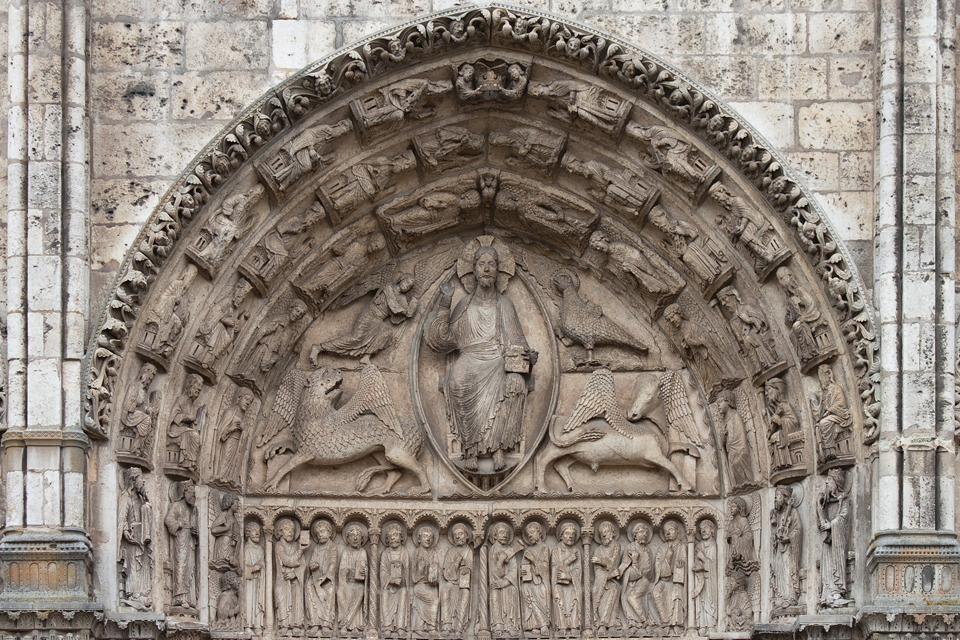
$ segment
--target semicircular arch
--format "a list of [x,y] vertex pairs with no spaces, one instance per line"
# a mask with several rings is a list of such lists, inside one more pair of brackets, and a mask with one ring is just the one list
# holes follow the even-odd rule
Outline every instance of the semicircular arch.
[[[625,489],[613,479],[608,495],[734,494],[854,463],[877,430],[875,317],[847,252],[809,193],[756,132],[709,92],[657,58],[592,29],[536,12],[495,6],[433,16],[386,31],[306,68],[261,98],[209,144],[165,197],[126,256],[87,357],[84,425],[90,436],[112,439],[120,461],[248,493],[263,486],[305,441],[287,438],[303,388],[325,386],[338,397],[360,394],[365,385],[385,384],[400,415],[423,429],[418,447],[437,457],[454,485],[448,495],[537,490],[546,496],[591,495],[554,465],[544,471],[530,458],[560,444],[551,424],[607,381],[615,391],[623,423],[656,436],[667,457],[687,464],[679,444],[698,450],[696,465],[673,474],[663,462],[637,459],[658,478],[648,490]],[[471,261],[477,243],[500,246],[498,283],[520,311],[522,329],[540,355],[536,391],[522,414],[533,424],[504,462],[487,460],[470,469],[468,447],[444,421],[450,400],[435,385],[451,357],[430,347],[429,327],[451,282],[465,300],[476,286]],[[418,487],[414,468],[366,470],[360,466],[356,486],[336,494],[364,496],[375,473],[409,491]],[[322,491],[287,477],[284,492],[324,496]],[[400,417],[376,418],[402,432]]]

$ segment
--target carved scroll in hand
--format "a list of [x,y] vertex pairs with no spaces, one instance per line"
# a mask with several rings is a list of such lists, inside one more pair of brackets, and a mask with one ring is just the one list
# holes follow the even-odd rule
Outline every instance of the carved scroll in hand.
[[242,470],[245,447],[244,442],[245,429],[247,425],[248,410],[255,401],[254,393],[248,388],[240,387],[236,391],[233,401],[221,415],[218,420],[215,436],[214,471],[214,480],[236,489],[241,487]]
[[173,482],[170,488],[171,502],[165,514],[164,525],[168,534],[169,548],[168,560],[170,569],[167,579],[171,597],[171,601],[167,610],[170,614],[194,616],[198,615],[197,603],[198,567],[198,515],[196,506],[196,489],[192,480]]
[[734,390],[724,390],[718,395],[716,403],[712,407],[719,442],[725,454],[728,469],[734,489],[757,486],[758,474],[755,449],[756,435],[753,416],[747,395],[741,387]]
[[238,239],[250,228],[256,218],[252,210],[261,200],[265,192],[264,186],[257,184],[248,191],[229,196],[201,228],[196,238],[187,248],[186,256],[211,279],[215,279],[219,269],[232,252]]
[[822,540],[820,558],[821,584],[819,602],[821,607],[832,609],[854,605],[853,599],[849,597],[849,586],[847,580],[847,571],[850,525],[849,521],[852,514],[849,492],[846,488],[846,472],[841,469],[830,469],[824,479],[824,485],[816,506],[817,519]]
[[570,417],[555,416],[549,427],[549,441],[535,460],[535,477],[537,488],[542,491],[546,489],[544,474],[550,466],[560,475],[569,491],[574,491],[574,483],[570,470],[572,464],[579,462],[589,465],[595,472],[599,466],[614,465],[627,465],[664,471],[677,482],[680,491],[688,491],[694,488],[675,465],[666,457],[667,443],[653,422],[645,418],[629,423],[617,403],[614,378],[610,370],[601,368],[594,371],[582,391],[576,407]]
[[338,465],[373,455],[378,464],[365,469],[357,476],[357,490],[363,491],[376,473],[384,473],[386,477],[379,494],[388,494],[405,471],[413,473],[420,483],[410,491],[416,495],[429,492],[429,482],[423,465],[417,458],[423,447],[424,435],[412,420],[398,416],[385,380],[377,367],[364,358],[361,362],[360,378],[355,395],[340,409],[333,408],[341,396],[342,373],[325,365],[308,375],[296,368],[288,372],[281,383],[266,429],[258,438],[257,447],[267,461],[280,454],[292,450],[293,455],[281,464],[263,486],[263,491],[276,491],[279,484],[286,476],[304,464],[323,465]]

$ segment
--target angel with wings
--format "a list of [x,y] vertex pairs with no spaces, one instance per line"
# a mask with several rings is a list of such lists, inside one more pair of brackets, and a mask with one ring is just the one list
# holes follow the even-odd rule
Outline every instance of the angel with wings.
[[333,301],[328,309],[333,310],[340,309],[374,290],[374,296],[362,309],[347,332],[332,339],[315,344],[311,351],[311,359],[315,360],[319,353],[331,353],[352,357],[372,356],[396,343],[400,326],[415,315],[418,310],[420,297],[449,263],[446,259],[431,259],[422,261],[415,266],[412,273],[397,267],[396,262],[390,262],[371,272]]

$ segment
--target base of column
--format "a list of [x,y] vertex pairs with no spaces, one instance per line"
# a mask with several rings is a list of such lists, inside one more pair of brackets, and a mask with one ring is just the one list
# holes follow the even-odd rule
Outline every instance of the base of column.
[[896,531],[882,533],[876,536],[869,551],[867,568],[869,573],[874,607],[891,607],[892,614],[914,605],[921,606],[932,612],[931,606],[960,607],[960,546],[955,532],[937,531]]
[[0,541],[0,576],[3,582],[3,590],[0,596],[0,610],[57,608],[85,608],[94,601],[92,582],[92,545],[84,532],[56,530],[42,531],[30,530],[26,531],[7,531]]

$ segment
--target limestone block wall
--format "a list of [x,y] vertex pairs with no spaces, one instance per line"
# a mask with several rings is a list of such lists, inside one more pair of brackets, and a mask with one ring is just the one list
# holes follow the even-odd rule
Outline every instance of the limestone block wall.
[[[90,46],[91,162],[91,313],[96,313],[127,249],[161,196],[204,144],[255,98],[306,64],[384,27],[424,14],[468,5],[452,0],[152,0],[100,0],[91,4]],[[800,179],[813,189],[856,261],[868,289],[872,286],[873,191],[876,29],[875,6],[871,0],[526,0],[516,3],[568,16],[637,44],[687,72],[734,107],[787,158]]]

